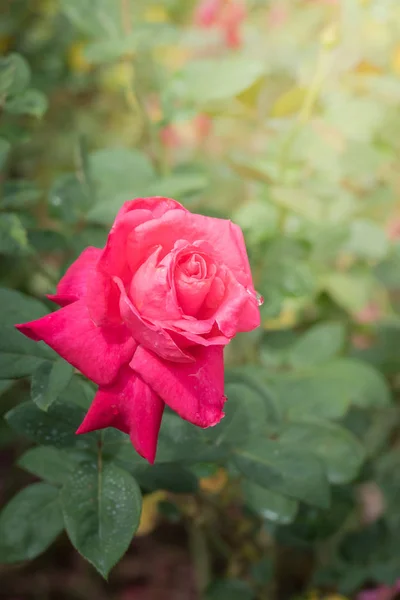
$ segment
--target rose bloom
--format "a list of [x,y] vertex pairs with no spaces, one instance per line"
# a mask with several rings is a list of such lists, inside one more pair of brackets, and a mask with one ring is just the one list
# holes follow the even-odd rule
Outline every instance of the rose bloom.
[[192,214],[171,198],[154,197],[127,201],[117,215],[104,248],[88,247],[70,267],[57,286],[57,294],[49,297],[62,308],[40,319],[16,326],[20,331],[33,340],[42,340],[87,377],[100,386],[89,410],[77,433],[83,433],[112,426],[129,434],[136,451],[150,462],[154,461],[159,430],[165,403],[183,418],[200,427],[214,426],[223,418],[224,392],[223,367],[223,348],[239,332],[252,330],[261,324],[257,296],[254,289],[243,236],[240,228],[229,221]]
[[225,40],[226,46],[230,48],[237,48],[242,45],[241,28],[243,22],[246,18],[247,14],[245,6],[242,2],[231,0],[201,0],[197,7],[195,14],[195,23],[202,28],[215,28],[220,29],[224,36]]

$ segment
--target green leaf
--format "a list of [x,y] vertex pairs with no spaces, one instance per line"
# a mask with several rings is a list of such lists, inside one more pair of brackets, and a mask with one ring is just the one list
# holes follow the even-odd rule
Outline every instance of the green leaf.
[[69,403],[69,401],[86,411],[90,406],[94,398],[96,390],[94,384],[81,376],[76,374],[74,374],[68,385],[61,393],[60,401]]
[[289,116],[299,112],[307,96],[308,91],[306,88],[297,86],[291,88],[278,97],[271,108],[271,117],[276,118],[281,118]]
[[[2,308],[0,312],[0,325],[12,325],[38,319],[48,313],[47,307],[42,303],[33,297],[23,294],[18,291],[2,287],[0,287],[0,304]],[[18,335],[22,337],[22,333]]]
[[[100,38],[113,38],[117,42],[123,35],[123,30],[119,5],[112,0],[61,0],[61,9],[76,28],[79,31],[86,36],[94,36]],[[128,2],[128,7],[132,3]]]
[[34,89],[28,89],[17,95],[7,99],[4,107],[6,112],[16,115],[27,115],[41,118],[47,110],[48,104],[46,96],[38,90]]
[[0,58],[0,96],[6,95],[13,95],[21,93],[27,86],[30,80],[30,70],[28,64],[20,54],[12,53],[7,56]]
[[82,421],[85,414],[83,410],[74,404],[70,404],[65,402],[56,402],[50,406],[48,412],[44,412],[31,402],[26,402],[20,404],[6,414],[6,419],[11,428],[17,432],[40,444],[54,446],[58,448],[79,446],[86,447],[94,444],[96,440],[96,434],[75,435],[76,430]]
[[59,492],[56,488],[45,483],[36,483],[20,491],[6,506],[0,514],[0,562],[5,563],[10,563],[33,559],[46,550],[63,529],[63,521],[59,501]]
[[74,368],[68,363],[62,359],[52,362],[45,361],[33,372],[31,383],[31,397],[34,403],[42,410],[46,411],[53,402],[57,400],[60,395],[68,385],[74,373]]
[[[265,381],[265,373],[264,369],[255,365],[248,365],[244,367],[237,367],[234,369],[226,369],[225,374],[225,379],[226,387],[229,391],[230,386],[240,386],[239,391],[244,387],[250,392],[254,402],[254,396],[263,401],[265,412],[265,420],[264,425],[274,431],[280,426],[282,419],[282,413],[276,393],[270,384]],[[234,418],[234,409],[229,409],[229,402],[224,406],[227,411],[227,415],[231,414]],[[238,400],[238,394],[234,392],[234,400],[236,396],[236,405]],[[259,409],[260,415],[264,414],[263,410]],[[219,426],[223,426],[225,418]],[[228,400],[231,397],[227,394]]]
[[385,380],[379,372],[367,364],[353,359],[339,359],[327,364],[280,375],[274,378],[275,388],[287,416],[294,419],[310,416],[332,419],[336,419],[344,416],[351,405],[363,407],[384,407],[391,403],[390,392]]
[[255,600],[255,594],[246,582],[232,579],[233,580],[225,580],[215,581],[208,589],[205,596],[205,600]]
[[219,445],[214,439],[217,434],[217,426],[211,434],[209,430],[203,430],[183,420],[179,417],[168,413],[163,416],[162,426],[160,430],[156,460],[157,463],[174,462],[207,462],[216,460],[227,455],[226,448]]
[[244,492],[244,496],[247,504],[262,517],[267,520],[278,524],[285,525],[290,523],[295,519],[298,507],[298,503],[294,500],[260,486],[245,479],[242,483],[242,488]]
[[320,222],[323,218],[323,205],[320,198],[296,187],[291,187],[273,186],[270,190],[269,198],[279,207],[286,209],[301,217],[313,222]]
[[49,206],[51,215],[67,223],[73,224],[80,220],[90,207],[91,203],[91,199],[88,188],[79,180],[75,174],[65,174],[58,177],[54,182],[49,193]]
[[228,383],[225,387],[225,393],[228,401],[225,405],[225,417],[218,426],[214,428],[216,443],[220,445],[226,444],[229,446],[237,447],[244,443],[249,439],[258,434],[266,427],[267,421],[267,409],[262,396],[255,389],[240,383]]
[[245,477],[250,479],[259,485],[279,494],[293,498],[318,507],[325,508],[329,506],[330,491],[323,467],[319,459],[295,445],[284,443],[279,440],[257,439],[244,448],[235,452],[234,461],[237,467]]
[[343,323],[321,323],[312,327],[297,340],[289,350],[288,359],[291,365],[295,367],[304,367],[321,364],[326,362],[334,357],[342,351],[345,343],[346,332]]
[[266,201],[257,200],[253,200],[245,203],[236,210],[231,219],[244,230],[247,239],[253,243],[257,243],[270,238],[277,233],[279,221],[279,213],[278,208]]
[[298,422],[287,423],[279,435],[280,442],[291,445],[318,457],[324,465],[328,479],[332,484],[342,484],[349,483],[357,477],[365,456],[364,448],[355,436],[346,429],[334,423],[328,422],[317,418],[307,417]]
[[0,379],[19,378],[31,375],[43,360],[52,360],[57,355],[50,349],[42,343],[35,342],[25,337],[11,325],[7,326],[1,323],[3,314],[0,318]]
[[98,464],[88,462],[80,465],[71,476],[61,492],[61,498],[66,529],[70,539],[75,548],[105,577],[127,549],[139,524],[141,509],[141,494],[138,486],[130,474],[113,464],[102,464],[100,458]]
[[99,39],[87,45],[84,51],[84,56],[89,63],[94,64],[101,64],[117,60],[119,58],[133,53],[145,37],[141,31],[137,29],[130,34],[119,37],[112,37],[108,39]]
[[322,286],[339,306],[350,312],[357,312],[363,309],[370,301],[374,286],[374,282],[370,273],[355,273],[332,273],[323,279]]
[[[141,487],[150,491],[154,491],[160,489],[169,491],[173,493],[192,494],[196,493],[198,489],[198,479],[192,472],[180,465],[168,464],[158,464],[139,469],[133,469],[133,473]],[[127,464],[125,468],[130,471]]]
[[2,196],[0,203],[1,208],[6,209],[12,209],[12,210],[24,208],[33,204],[40,198],[41,192],[33,182],[21,179],[19,180],[14,180],[8,181],[3,185]]
[[266,68],[263,62],[256,59],[246,58],[239,56],[215,59],[204,59],[191,62],[182,72],[180,79],[185,87],[185,95],[188,100],[198,105],[219,101],[228,100],[236,96],[250,87],[265,73]]
[[6,163],[7,158],[11,148],[11,144],[4,138],[0,137],[0,173]]
[[371,260],[380,260],[384,258],[388,252],[389,248],[389,241],[383,228],[371,221],[363,219],[359,219],[353,221],[350,225],[350,237],[345,247],[346,251],[362,259]]
[[49,446],[40,446],[30,449],[24,453],[17,463],[20,467],[38,477],[45,480],[50,483],[58,485],[64,483],[76,466],[76,461],[68,452]]
[[19,217],[13,213],[2,213],[0,216],[0,254],[9,255],[26,255],[29,251],[29,246],[26,232]]
[[206,188],[209,182],[207,177],[203,174],[194,172],[195,173],[176,173],[166,177],[161,178],[150,186],[148,192],[147,192],[149,196],[161,195],[165,197],[173,198],[181,202],[184,202],[187,196],[193,194],[201,192]]
[[398,531],[400,524],[400,517],[398,509],[400,496],[400,450],[396,448],[379,457],[374,466],[375,478],[376,482],[383,493],[385,502],[385,509],[384,518],[392,529]]
[[113,221],[117,212],[124,202],[134,197],[144,196],[150,185],[154,183],[155,177],[154,169],[146,155],[137,150],[121,148],[112,148],[95,152],[90,155],[90,171],[95,190],[96,204],[88,213],[88,219],[93,222],[108,225]]
[[41,342],[35,342],[27,338],[14,328],[14,324],[25,322],[40,318],[48,312],[46,306],[37,300],[14,290],[0,287],[0,304],[2,308],[0,312],[0,379],[18,378],[30,375],[44,359],[50,360],[55,359],[56,355],[51,349]]

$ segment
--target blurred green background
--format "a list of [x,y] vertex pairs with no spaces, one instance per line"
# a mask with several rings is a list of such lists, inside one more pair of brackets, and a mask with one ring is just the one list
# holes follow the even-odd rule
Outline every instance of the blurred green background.
[[[155,600],[196,599],[201,591],[208,600],[319,598],[343,594],[351,598],[366,589],[376,590],[367,600],[396,597],[395,583],[400,576],[400,409],[400,1],[393,0],[1,0],[0,13],[0,324],[5,327],[0,345],[1,413],[31,396],[27,379],[44,357],[19,369],[6,332],[22,313],[33,316],[19,292],[41,300],[86,245],[102,246],[115,214],[125,200],[140,196],[172,196],[194,212],[231,219],[243,227],[257,290],[264,298],[261,329],[238,337],[226,350],[227,392],[232,407],[221,435],[231,442],[234,461],[195,452],[204,443],[215,443],[215,437],[199,439],[188,471],[196,480],[196,491],[175,489],[184,475],[165,471],[151,481],[138,477],[145,498],[139,535],[107,584],[73,552],[65,536],[32,564],[0,567],[1,597],[10,600],[70,600],[74,598]],[[32,478],[11,465],[28,445],[4,423],[1,430],[0,498],[3,504]],[[164,432],[175,451],[160,463],[177,466],[188,449],[166,423]],[[270,461],[282,480],[277,485],[263,463],[276,436],[283,449],[285,460]],[[260,426],[269,436],[242,453],[242,444],[260,439]],[[324,466],[319,482],[312,459]]]

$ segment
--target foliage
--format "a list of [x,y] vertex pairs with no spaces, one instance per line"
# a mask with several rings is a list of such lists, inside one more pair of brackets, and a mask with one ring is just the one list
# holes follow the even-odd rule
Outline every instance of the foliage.
[[[400,574],[398,497],[399,425],[398,385],[400,326],[400,219],[399,192],[400,7],[396,0],[323,0],[247,1],[240,46],[232,49],[216,29],[202,29],[193,21],[194,2],[185,0],[17,0],[0,8],[0,387],[7,426],[0,430],[4,444],[14,444],[21,436],[34,443],[18,460],[18,465],[38,479],[9,500],[0,516],[0,558],[4,563],[30,560],[44,552],[64,528],[72,544],[105,578],[125,552],[139,526],[142,501],[162,489],[166,494],[158,509],[164,520],[180,520],[205,543],[193,545],[193,565],[205,557],[210,569],[199,569],[198,583],[206,599],[279,597],[283,571],[290,578],[291,558],[300,548],[310,557],[311,567],[296,593],[316,588],[351,594],[368,584],[393,584]],[[168,411],[164,416],[155,467],[149,467],[133,450],[126,435],[113,430],[76,437],[74,433],[95,393],[90,384],[46,347],[21,336],[12,325],[41,316],[52,309],[44,295],[54,292],[56,282],[86,245],[103,246],[109,225],[125,199],[157,194],[173,197],[195,212],[232,219],[244,229],[257,289],[264,296],[261,330],[240,336],[226,349],[226,418],[217,427],[201,431]],[[234,506],[252,533],[249,554],[219,528],[219,515]],[[225,565],[218,573],[211,569],[215,553]],[[228,543],[236,552],[221,552]]]

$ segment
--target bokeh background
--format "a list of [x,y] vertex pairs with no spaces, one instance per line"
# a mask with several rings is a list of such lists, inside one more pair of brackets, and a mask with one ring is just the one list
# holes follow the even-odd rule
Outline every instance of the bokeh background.
[[[243,227],[257,290],[263,298],[261,329],[236,339],[225,352],[228,369],[252,376],[267,399],[262,408],[254,396],[231,390],[236,412],[230,435],[238,439],[246,427],[252,436],[260,418],[274,431],[277,406],[292,457],[307,450],[325,465],[333,496],[329,510],[312,506],[319,489],[305,479],[294,494],[296,462],[284,464],[287,488],[269,491],[252,482],[239,482],[235,469],[214,459],[189,466],[196,483],[193,493],[165,476],[141,486],[145,493],[139,534],[107,584],[72,548],[64,535],[33,563],[0,567],[0,597],[9,600],[159,600],[198,599],[200,587],[208,600],[292,599],[368,595],[365,600],[395,599],[400,579],[400,452],[399,448],[400,282],[400,1],[388,0],[0,0],[0,282],[4,292],[1,311],[6,324],[12,322],[12,289],[39,298],[53,291],[58,278],[86,245],[102,246],[108,229],[123,201],[137,196],[162,195],[175,198],[192,211],[233,220]],[[3,504],[34,477],[11,465],[29,445],[5,424],[1,426],[0,500]],[[2,414],[30,395],[28,382],[6,376],[0,382]]]

